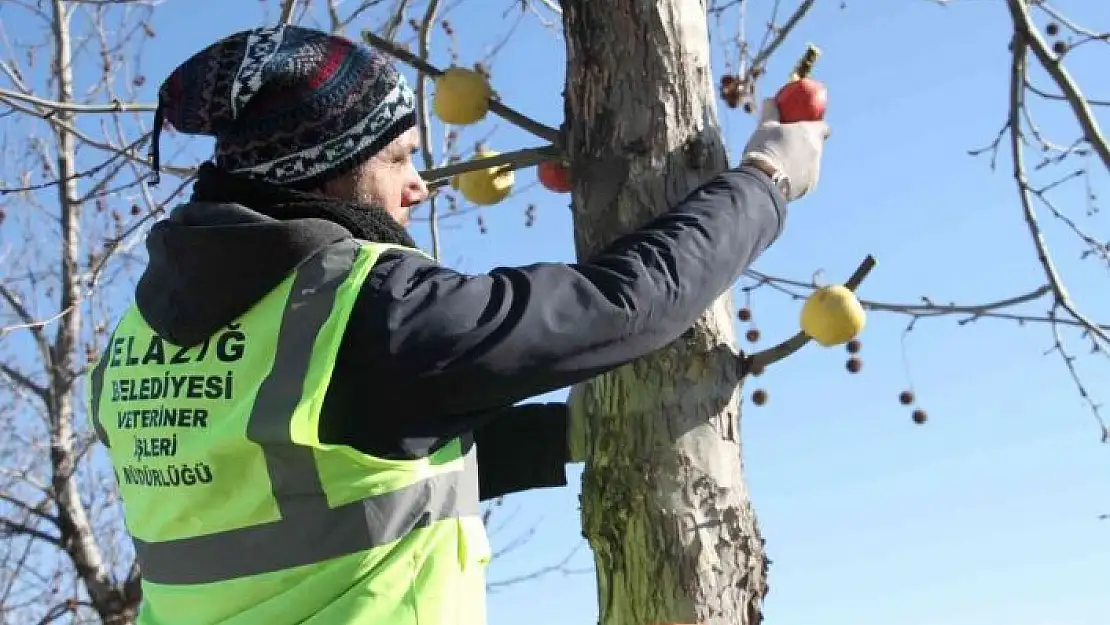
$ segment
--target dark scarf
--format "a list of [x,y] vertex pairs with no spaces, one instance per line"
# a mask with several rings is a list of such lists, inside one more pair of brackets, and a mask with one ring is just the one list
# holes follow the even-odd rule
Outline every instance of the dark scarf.
[[192,197],[193,201],[236,203],[278,220],[287,220],[313,218],[326,220],[344,227],[356,238],[376,243],[395,244],[413,248],[418,247],[406,230],[383,209],[377,206],[339,200],[308,192],[281,187],[221,170],[209,162],[200,166]]

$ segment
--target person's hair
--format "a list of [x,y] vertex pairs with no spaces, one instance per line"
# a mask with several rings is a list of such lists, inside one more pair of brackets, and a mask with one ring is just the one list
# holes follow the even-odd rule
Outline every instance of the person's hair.
[[313,186],[310,191],[316,194],[343,200],[365,203],[370,200],[359,195],[366,191],[365,179],[368,175],[368,170],[372,165],[373,158],[371,157],[352,167],[345,168],[337,174],[326,178]]

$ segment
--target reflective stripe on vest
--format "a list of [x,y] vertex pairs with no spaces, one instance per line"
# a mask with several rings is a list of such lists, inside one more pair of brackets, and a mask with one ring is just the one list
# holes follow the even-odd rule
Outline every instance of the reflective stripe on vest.
[[[159,584],[192,584],[216,582],[317,563],[340,556],[353,554],[398,540],[416,528],[425,527],[436,521],[478,514],[477,469],[473,444],[465,444],[463,470],[434,474],[406,487],[333,508],[329,506],[312,448],[293,442],[288,419],[302,398],[302,388],[312,358],[315,339],[332,312],[338,290],[350,276],[362,244],[350,240],[329,246],[298,267],[282,314],[273,365],[260,388],[250,412],[246,438],[267,442],[262,449],[271,484],[281,484],[284,492],[297,492],[297,497],[276,497],[281,520],[213,534],[155,542],[134,539],[144,579]],[[99,418],[106,366],[111,359],[107,353],[90,374],[90,413],[96,433],[107,446],[111,443]]]

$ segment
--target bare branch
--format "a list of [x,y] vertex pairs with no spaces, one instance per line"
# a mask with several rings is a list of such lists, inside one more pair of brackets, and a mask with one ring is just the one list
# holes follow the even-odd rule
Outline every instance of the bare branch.
[[35,382],[27,375],[21,372],[15,368],[5,363],[0,362],[0,371],[18,385],[33,394],[41,400],[46,401],[48,396],[47,389],[43,386]]
[[51,545],[58,546],[62,546],[59,537],[50,534],[31,525],[5,518],[0,518],[0,536],[7,538],[20,535],[26,535]]
[[[561,144],[561,137],[559,131],[545,125],[507,106],[495,97],[491,97],[489,104],[489,110],[495,114],[540,138],[555,144]],[[363,37],[367,43],[376,47],[429,76],[436,77],[442,75],[443,71],[391,42],[367,30],[363,32]]]
[[750,71],[754,71],[756,76],[762,74],[766,63],[787,37],[813,7],[816,0],[804,0],[780,27],[771,26],[775,33],[774,37],[768,45],[762,47],[750,61]]
[[105,104],[84,104],[56,102],[29,94],[20,93],[9,89],[0,88],[0,101],[16,100],[54,111],[64,111],[74,113],[88,113],[115,114],[125,112],[151,112],[156,109],[156,105],[141,103],[127,103],[116,101]]
[[[794,336],[775,346],[748,356],[742,365],[743,371],[752,371],[761,372],[771,365],[793,354],[810,342],[811,338],[800,330]],[[869,254],[843,285],[854,292],[875,266],[877,261]]]
[[1087,101],[1066,69],[1050,51],[1049,47],[1034,24],[1030,15],[1028,0],[1006,0],[1012,17],[1015,32],[1024,43],[1022,45],[1032,49],[1040,64],[1048,73],[1059,88],[1072,110],[1088,141],[1099,155],[1105,167],[1110,170],[1110,146],[1103,135],[1096,118]]
[[[426,86],[430,77],[422,72],[418,72],[416,88],[416,98],[418,106],[418,123],[421,134],[421,150],[425,171],[421,175],[427,179],[432,175],[428,172],[435,166],[431,143],[431,117],[429,113],[428,98]],[[439,0],[429,0],[419,31],[419,52],[421,60],[427,62],[430,52],[431,31],[439,5]],[[439,203],[435,193],[429,199],[429,229],[433,258],[437,260],[441,258],[438,211]]]
[[[1110,349],[1110,334],[1081,314],[1069,295],[1050,255],[1031,200],[1029,186],[1024,167],[1024,158],[1021,129],[1021,117],[1024,106],[1024,90],[1026,71],[1026,53],[1029,43],[1015,23],[1015,35],[1012,45],[1012,58],[1010,96],[1010,142],[1013,164],[1013,176],[1018,187],[1023,214],[1045,275],[1059,305],[1087,330],[1100,339]],[[1021,0],[1007,0],[1012,4]]]
[[466,172],[504,165],[508,166],[515,170],[533,166],[560,156],[560,152],[556,146],[551,145],[537,148],[527,148],[466,161],[461,161],[433,169],[421,172],[422,177],[433,187],[442,186],[452,177]]
[[283,0],[282,9],[280,17],[280,22],[284,24],[292,24],[294,20],[294,12],[297,3],[296,0]]

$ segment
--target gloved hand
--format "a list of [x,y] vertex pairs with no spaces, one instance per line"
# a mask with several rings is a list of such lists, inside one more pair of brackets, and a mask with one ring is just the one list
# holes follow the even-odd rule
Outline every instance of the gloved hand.
[[772,98],[763,102],[760,122],[745,147],[741,162],[754,161],[764,172],[768,168],[783,175],[788,183],[785,193],[787,201],[799,199],[815,188],[818,180],[824,144],[829,135],[828,125],[824,121],[808,122],[780,123],[778,110]]

